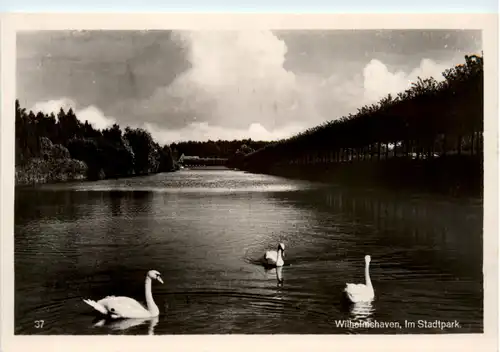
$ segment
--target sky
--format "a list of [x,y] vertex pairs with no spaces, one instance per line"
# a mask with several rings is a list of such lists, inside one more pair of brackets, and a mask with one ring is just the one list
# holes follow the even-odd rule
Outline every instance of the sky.
[[395,94],[405,90],[417,77],[442,79],[443,70],[464,62],[464,55],[480,53],[482,49],[481,32],[469,30],[410,30],[240,31],[43,31],[17,33],[17,96],[22,106],[34,111],[53,112],[72,107],[81,121],[87,120],[97,128],[106,128],[117,122],[122,128],[126,126],[146,128],[158,142],[165,144],[184,140],[235,139],[274,140],[288,137],[306,129],[355,112],[364,105],[373,103],[390,93]]

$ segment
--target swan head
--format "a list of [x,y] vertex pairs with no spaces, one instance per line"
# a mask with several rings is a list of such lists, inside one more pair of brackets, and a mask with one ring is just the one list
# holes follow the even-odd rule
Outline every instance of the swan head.
[[371,259],[371,256],[370,255],[366,255],[365,257],[365,261],[366,263],[370,263]]
[[148,270],[147,276],[152,279],[158,280],[159,282],[163,284],[164,283],[162,279],[161,280],[161,276],[160,272],[159,272],[155,270],[150,270],[149,272]]

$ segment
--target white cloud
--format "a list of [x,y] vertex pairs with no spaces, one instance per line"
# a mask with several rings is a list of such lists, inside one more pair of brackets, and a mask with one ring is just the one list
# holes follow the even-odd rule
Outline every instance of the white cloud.
[[414,68],[411,72],[407,73],[402,71],[390,72],[389,68],[383,63],[377,60],[372,60],[365,67],[363,71],[364,81],[364,98],[367,103],[375,102],[386,96],[390,93],[396,95],[400,92],[402,92],[410,87],[412,82],[414,82],[420,77],[423,79],[432,77],[439,81],[443,80],[442,72],[447,68],[451,67],[451,63],[446,65],[437,63],[429,59],[423,59],[418,67]]
[[35,114],[40,111],[45,114],[53,113],[57,115],[57,114],[61,108],[65,111],[69,110],[70,108],[74,109],[75,105],[74,101],[68,98],[62,98],[58,99],[40,102],[35,103],[31,109]]
[[38,102],[34,104],[31,110],[35,112],[41,111],[45,114],[55,113],[56,117],[61,108],[67,112],[71,107],[78,119],[82,122],[88,121],[95,128],[100,129],[104,129],[109,127],[116,123],[115,119],[111,117],[107,117],[101,110],[94,106],[90,106],[80,109],[76,109],[76,103],[72,99],[66,98],[61,98],[61,99]]
[[269,129],[280,128],[287,125],[292,121],[298,121],[312,117],[310,107],[311,103],[305,89],[298,82],[294,73],[283,68],[287,49],[285,43],[269,31],[221,32],[204,32],[176,32],[174,37],[186,50],[191,67],[182,73],[168,86],[157,89],[154,95],[136,107],[141,111],[146,105],[149,110],[158,110],[164,112],[165,120],[176,116],[188,122],[207,122],[211,124],[243,129],[254,123],[258,123]]
[[288,137],[298,133],[304,130],[304,126],[296,124],[291,124],[282,128],[269,131],[260,124],[256,123],[251,124],[248,128],[230,128],[212,125],[205,122],[201,123],[193,123],[183,128],[175,130],[160,129],[157,125],[149,123],[145,123],[142,127],[151,133],[154,139],[161,144],[169,144],[175,142],[193,140],[199,141],[218,140],[235,140],[250,139],[258,141],[267,141],[276,140]]
[[83,122],[87,120],[94,128],[101,129],[105,129],[113,125],[116,121],[114,118],[105,116],[103,112],[94,106],[89,106],[85,108],[77,111],[76,114],[79,120]]

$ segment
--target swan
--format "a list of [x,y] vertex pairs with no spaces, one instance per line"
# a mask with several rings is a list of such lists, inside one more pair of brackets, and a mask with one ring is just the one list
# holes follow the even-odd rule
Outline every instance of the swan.
[[263,257],[263,261],[266,266],[281,267],[285,264],[283,259],[285,255],[285,247],[283,243],[279,243],[277,251],[271,250],[273,251],[267,251]]
[[362,302],[371,302],[374,298],[374,291],[370,277],[369,272],[369,266],[371,259],[371,255],[365,255],[365,278],[366,284],[357,284],[347,283],[344,291],[351,302],[355,303]]
[[89,305],[102,314],[111,317],[112,319],[129,318],[146,318],[157,317],[159,314],[159,310],[153,299],[151,288],[153,278],[163,284],[163,281],[159,272],[155,270],[149,270],[146,276],[145,283],[145,294],[147,309],[137,301],[131,298],[122,296],[108,296],[96,302],[93,300],[87,299],[83,299],[84,302]]

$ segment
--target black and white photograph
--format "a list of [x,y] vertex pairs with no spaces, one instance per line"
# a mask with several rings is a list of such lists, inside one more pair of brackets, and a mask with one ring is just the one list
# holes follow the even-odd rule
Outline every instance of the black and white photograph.
[[482,29],[431,27],[386,30],[381,22],[378,29],[261,29],[52,29],[16,31],[15,39],[15,94],[12,139],[15,183],[13,213],[14,335],[288,335],[415,334],[419,335],[484,334],[485,324],[485,88],[487,60],[497,55],[485,49]]

